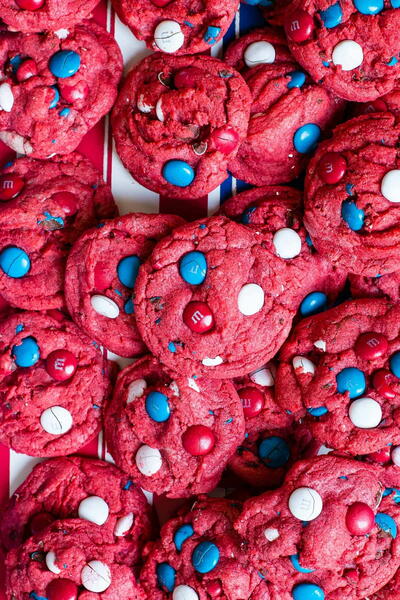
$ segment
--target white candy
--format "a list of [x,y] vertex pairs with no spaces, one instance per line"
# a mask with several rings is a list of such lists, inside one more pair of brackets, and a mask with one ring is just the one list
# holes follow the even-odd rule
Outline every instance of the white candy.
[[388,172],[383,178],[381,184],[381,192],[384,197],[391,202],[397,203],[400,202],[400,169],[395,169]]
[[159,50],[168,53],[173,53],[180,49],[184,42],[184,36],[178,22],[171,20],[160,21],[154,32],[154,41]]
[[143,475],[147,476],[151,476],[158,472],[162,465],[162,459],[160,451],[151,447],[147,445],[142,445],[138,450],[136,454],[135,460],[137,468]]
[[68,29],[64,28],[62,28],[58,30],[53,33],[60,39],[66,39],[70,33]]
[[364,56],[362,47],[356,42],[352,40],[343,40],[334,47],[332,54],[332,60],[335,65],[340,65],[343,71],[350,71],[356,69],[362,64]]
[[89,496],[80,502],[78,509],[78,514],[79,518],[92,522],[98,525],[103,525],[107,521],[109,514],[109,508],[108,504],[104,500],[104,499],[98,496]]
[[128,533],[132,526],[134,520],[134,516],[132,512],[120,518],[119,518],[116,523],[114,530],[114,534],[116,537],[120,537],[124,536]]
[[255,383],[264,387],[270,387],[274,386],[276,369],[273,365],[267,366],[266,364],[265,366],[251,373],[250,376],[251,381]]
[[60,435],[64,434],[70,430],[73,424],[72,414],[66,409],[60,406],[54,406],[43,411],[40,417],[40,423],[43,429],[48,433],[54,435]]
[[7,145],[20,154],[28,154],[32,153],[33,149],[29,141],[22,136],[14,132],[0,131],[0,139]]
[[318,341],[314,342],[314,345],[317,349],[322,351],[323,352],[327,351],[326,350],[326,342],[322,340],[316,340]]
[[118,317],[120,311],[118,305],[111,299],[103,295],[93,295],[91,298],[91,305],[95,312],[107,318],[114,319]]
[[323,502],[319,493],[314,489],[307,487],[300,487],[292,492],[289,498],[288,506],[291,513],[294,517],[302,521],[309,521],[313,520],[319,516],[323,507]]
[[352,402],[349,408],[349,417],[351,421],[356,427],[364,429],[370,429],[378,426],[382,419],[382,409],[379,403],[373,399],[368,397],[362,397]]
[[198,594],[195,591],[192,587],[185,585],[179,585],[173,589],[172,600],[198,600],[199,598]]
[[274,63],[276,55],[275,49],[273,45],[266,41],[257,41],[259,42],[254,42],[248,45],[244,53],[244,61],[247,67],[253,67],[259,64],[270,64]]
[[149,113],[153,110],[154,106],[147,104],[144,101],[144,94],[141,94],[137,102],[137,107],[140,112],[145,113]]
[[178,386],[176,382],[177,381],[172,381],[169,386],[169,387],[173,393],[173,395],[179,397],[180,395],[180,391]]
[[284,259],[290,259],[295,257],[299,255],[301,251],[301,239],[298,233],[294,230],[290,228],[282,228],[275,233],[273,237],[273,243],[275,248],[276,254],[280,257]]
[[292,361],[293,368],[297,371],[298,370],[305,374],[310,374],[314,375],[315,371],[315,366],[313,362],[307,358],[302,356],[295,356]]
[[392,450],[391,454],[391,458],[393,462],[396,466],[400,466],[400,446],[397,446]]
[[111,573],[109,567],[104,563],[98,560],[93,560],[84,566],[81,572],[81,582],[84,587],[91,592],[100,593],[104,592],[111,584]]
[[219,356],[214,357],[216,358],[204,357],[206,358],[202,359],[202,364],[205,366],[217,366],[223,363],[223,359]]
[[61,573],[61,569],[55,564],[56,558],[56,554],[52,551],[48,551],[45,557],[45,559],[46,565],[49,570],[54,573],[57,574]]
[[158,100],[155,107],[156,115],[159,121],[164,122],[164,115],[162,109],[162,95]]
[[267,540],[271,542],[272,542],[279,538],[280,536],[279,531],[275,528],[268,528],[264,530],[264,535]]
[[137,398],[142,396],[147,386],[147,382],[143,379],[139,379],[134,381],[129,385],[128,390],[127,404],[129,404],[135,400]]
[[188,378],[188,386],[195,391],[199,393],[200,393],[200,389],[196,382],[193,378]]
[[264,304],[264,298],[265,296],[264,291],[261,286],[251,283],[243,286],[240,291],[237,298],[238,308],[241,313],[246,316],[250,316],[255,314],[261,310]]
[[11,112],[14,102],[14,98],[13,93],[11,87],[8,83],[5,82],[0,84],[0,110],[3,110],[7,112]]

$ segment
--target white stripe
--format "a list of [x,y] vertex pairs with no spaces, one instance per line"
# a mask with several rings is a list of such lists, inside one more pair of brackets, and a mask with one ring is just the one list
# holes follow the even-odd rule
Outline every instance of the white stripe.
[[235,16],[235,37],[236,39],[240,37],[240,8],[239,8],[236,13]]
[[98,458],[102,459],[103,442],[104,438],[103,431],[102,429],[98,435],[98,443],[97,452]]
[[218,185],[218,187],[211,191],[208,195],[208,216],[212,215],[219,209],[220,205],[220,188]]
[[44,459],[17,453],[10,449],[9,467],[10,479],[9,483],[10,495],[12,495],[17,487],[19,487],[26,478],[36,464],[43,461]]

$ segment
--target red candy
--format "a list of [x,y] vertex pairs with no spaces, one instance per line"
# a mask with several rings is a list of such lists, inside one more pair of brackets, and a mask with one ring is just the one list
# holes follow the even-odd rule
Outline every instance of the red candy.
[[391,386],[394,380],[392,373],[388,370],[384,369],[380,369],[374,373],[372,382],[374,387],[380,395],[387,399],[391,399],[395,398],[396,394]]
[[36,75],[37,75],[37,65],[33,59],[28,59],[23,61],[21,65],[17,68],[16,77],[18,82],[22,82]]
[[46,369],[49,375],[57,381],[65,381],[73,376],[77,368],[78,362],[75,356],[70,351],[63,349],[62,349],[51,352],[46,359]]
[[49,513],[45,512],[41,512],[34,515],[30,522],[30,530],[32,535],[35,535],[40,532],[49,525],[55,520],[53,516]]
[[71,216],[75,214],[78,210],[78,202],[75,194],[66,191],[64,192],[58,192],[53,194],[52,198],[60,207],[67,216]]
[[182,435],[182,441],[184,449],[190,454],[194,456],[204,456],[211,452],[215,444],[215,436],[211,429],[202,425],[195,425],[188,428]]
[[78,587],[72,580],[64,578],[57,578],[59,579],[54,579],[47,585],[46,590],[46,596],[48,600],[76,600],[78,595]]
[[213,598],[220,596],[222,593],[222,588],[219,582],[217,581],[213,581],[208,583],[207,587],[207,591],[209,595]]
[[59,81],[59,86],[60,92],[62,96],[67,102],[72,104],[80,100],[84,100],[88,96],[89,88],[85,81],[79,81],[74,85],[70,85]]
[[0,201],[7,201],[17,196],[22,190],[24,186],[24,180],[16,174],[9,173],[11,174],[0,175]]
[[377,451],[373,453],[368,454],[369,459],[370,459],[378,463],[383,464],[390,462],[391,458],[391,447],[389,446],[385,446],[384,448],[379,451]]
[[174,86],[178,89],[189,89],[195,87],[204,77],[204,72],[200,69],[196,67],[186,67],[188,68],[183,68],[178,71],[177,72],[174,77]]
[[29,10],[34,11],[39,9],[44,5],[45,1],[46,0],[16,0],[16,5],[17,3],[18,7],[25,10]]
[[347,165],[346,161],[342,155],[338,153],[334,152],[329,152],[324,154],[318,164],[318,171],[319,175],[324,182],[328,184],[335,184],[339,182],[344,176],[347,169]]
[[206,303],[194,301],[189,303],[185,308],[183,314],[183,321],[192,331],[201,334],[210,331],[214,326],[214,317],[212,311]]
[[224,126],[213,131],[211,135],[211,139],[213,142],[217,150],[218,150],[225,154],[229,154],[231,152],[238,146],[239,136],[235,129],[229,126]]
[[291,13],[290,18],[285,24],[285,30],[286,34],[290,41],[297,42],[297,43],[306,41],[312,34],[314,27],[314,23],[312,18],[310,14],[303,10],[299,9]]
[[352,535],[364,535],[369,533],[372,529],[374,525],[375,516],[373,511],[367,504],[360,502],[356,502],[347,508],[346,523],[347,528]]
[[388,350],[388,341],[386,337],[380,333],[368,332],[369,333],[364,333],[359,336],[355,344],[355,352],[361,359],[370,361],[377,359],[385,355]]
[[111,286],[112,282],[111,276],[107,263],[99,261],[96,265],[94,269],[94,284],[97,291],[103,291]]
[[238,395],[242,401],[243,410],[245,418],[251,418],[257,416],[262,410],[264,406],[264,396],[261,391],[254,387],[244,387],[238,391]]

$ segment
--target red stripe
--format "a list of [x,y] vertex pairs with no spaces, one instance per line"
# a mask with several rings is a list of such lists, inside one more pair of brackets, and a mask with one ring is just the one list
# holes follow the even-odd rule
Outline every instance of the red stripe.
[[170,213],[179,215],[189,221],[195,220],[207,216],[208,204],[208,196],[205,196],[191,200],[185,200],[173,199],[162,196],[160,196],[159,211],[161,213]]

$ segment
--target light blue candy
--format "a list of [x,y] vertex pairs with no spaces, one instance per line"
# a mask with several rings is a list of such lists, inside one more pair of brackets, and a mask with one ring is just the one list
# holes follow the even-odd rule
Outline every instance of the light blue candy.
[[398,61],[397,57],[393,56],[386,64],[391,67],[396,65],[399,61]]
[[0,253],[0,267],[5,274],[12,278],[22,278],[29,272],[31,265],[30,259],[27,253],[21,248],[14,246],[10,246],[3,249]]
[[283,467],[288,462],[291,453],[287,443],[283,438],[276,436],[271,436],[262,440],[259,446],[258,453],[259,456],[267,466],[273,469]]
[[322,20],[325,27],[329,29],[334,28],[339,25],[342,21],[343,16],[343,12],[341,7],[340,2],[336,2],[336,3],[332,5],[325,10],[320,12],[320,16]]
[[390,534],[394,540],[397,536],[397,526],[395,521],[389,514],[379,512],[375,516],[375,521],[377,525],[380,529],[386,533]]
[[203,574],[207,573],[211,571],[215,568],[219,561],[220,553],[218,547],[213,543],[208,541],[204,541],[197,545],[194,550],[192,554],[192,562],[194,569],[198,572]]
[[398,351],[391,356],[389,361],[390,367],[391,372],[397,377],[400,378],[400,351]]
[[354,201],[348,199],[342,203],[341,212],[341,216],[347,224],[352,231],[358,231],[362,228],[364,224],[365,214],[362,209],[358,209]]
[[58,89],[56,85],[52,85],[51,88],[52,89],[54,93],[54,97],[49,106],[50,109],[52,109],[56,107],[58,103],[60,98],[60,94]]
[[358,11],[366,15],[375,15],[381,12],[384,8],[384,0],[354,0],[354,4]]
[[295,586],[292,591],[292,596],[294,600],[324,600],[325,594],[322,588],[315,584],[309,583],[302,583]]
[[156,568],[156,573],[159,587],[166,589],[168,592],[172,592],[175,586],[175,578],[176,572],[174,568],[166,562],[158,564]]
[[81,62],[80,56],[77,52],[70,50],[61,50],[52,55],[49,62],[49,69],[55,77],[64,79],[71,77],[79,70]]
[[297,554],[290,556],[290,560],[292,564],[292,565],[298,572],[305,573],[310,573],[314,572],[314,569],[310,569],[302,567],[299,562],[299,556],[300,555]]
[[219,35],[221,31],[221,27],[212,26],[208,26],[203,38],[205,42],[209,45],[214,45],[216,42]]
[[400,6],[400,0],[391,0],[391,6],[394,8],[399,8]]
[[131,298],[127,300],[124,305],[124,310],[126,314],[133,314],[134,312],[134,307],[132,299]]
[[308,316],[313,315],[326,310],[328,300],[327,295],[321,292],[312,292],[306,296],[303,300],[300,305],[300,312],[302,316]]
[[187,252],[181,259],[179,266],[179,271],[182,278],[188,283],[192,285],[199,285],[205,280],[207,272],[207,263],[205,255],[201,252],[197,251]]
[[352,399],[359,397],[365,392],[366,386],[366,381],[364,373],[360,369],[353,367],[347,367],[342,370],[338,373],[336,377],[337,387],[337,392],[343,394],[348,391],[349,393],[349,397]]
[[319,417],[324,415],[324,414],[328,413],[328,409],[324,406],[319,406],[321,407],[309,408],[308,407],[307,412],[313,416],[315,417]]
[[168,420],[170,416],[170,407],[168,401],[168,397],[164,394],[157,391],[153,391],[148,394],[145,401],[145,408],[147,413],[152,420],[159,423],[164,422]]
[[138,274],[138,270],[141,262],[138,256],[134,255],[130,255],[125,257],[119,261],[117,268],[117,273],[119,281],[126,287],[130,289],[133,289]]
[[186,187],[190,185],[193,181],[195,177],[195,173],[193,168],[185,161],[173,159],[165,163],[162,170],[162,174],[165,180],[172,185],[179,187]]
[[299,128],[295,133],[293,140],[294,146],[297,151],[302,154],[307,154],[313,151],[316,147],[321,136],[321,130],[319,126],[312,123],[308,123]]
[[301,88],[304,84],[306,80],[306,76],[304,72],[300,71],[294,71],[290,73],[289,72],[290,80],[288,84],[287,83],[287,88],[291,89],[294,88]]
[[175,546],[179,553],[182,549],[183,543],[188,539],[194,535],[194,530],[191,524],[187,523],[179,527],[176,531],[173,538]]
[[30,336],[23,339],[20,344],[12,346],[12,356],[14,357],[16,365],[20,367],[30,367],[37,363],[40,357],[40,350],[38,345],[34,337]]
[[70,108],[66,107],[62,109],[61,109],[58,114],[62,117],[68,117],[68,116],[70,113]]

